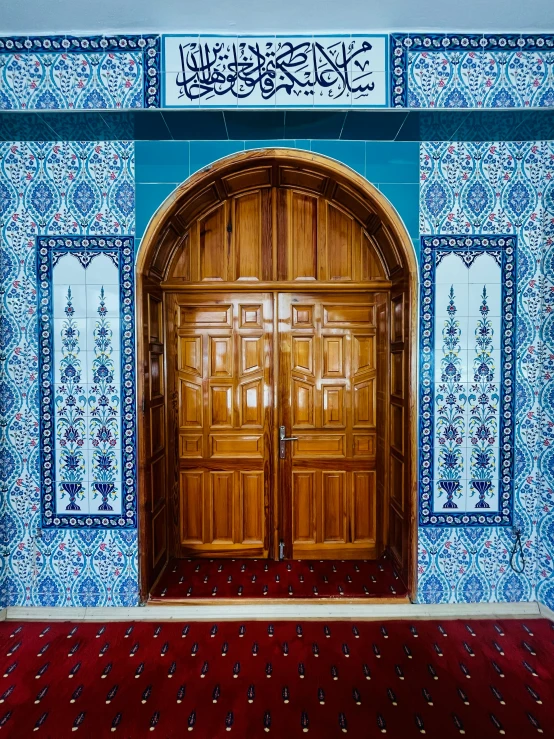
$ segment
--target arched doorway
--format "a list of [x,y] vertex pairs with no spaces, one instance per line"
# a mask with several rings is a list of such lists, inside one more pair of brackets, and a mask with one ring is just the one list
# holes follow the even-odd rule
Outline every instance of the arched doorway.
[[297,150],[275,149],[243,152],[217,162],[192,176],[165,201],[148,225],[137,260],[139,451],[140,567],[141,591],[144,599],[170,557],[374,558],[387,549],[395,560],[412,596],[415,588],[417,423],[416,406],[417,266],[412,243],[396,211],[376,188],[345,166],[323,156]]

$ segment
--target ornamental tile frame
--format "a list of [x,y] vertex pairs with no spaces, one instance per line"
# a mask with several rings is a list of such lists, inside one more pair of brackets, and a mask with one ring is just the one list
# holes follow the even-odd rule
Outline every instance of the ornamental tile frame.
[[[136,496],[135,341],[134,298],[134,238],[129,236],[61,236],[57,237],[37,237],[37,269],[39,338],[40,422],[40,452],[42,528],[135,528],[137,524]],[[72,293],[70,287],[60,295],[52,275],[60,260],[75,259],[85,271],[103,254],[117,267],[118,278],[117,313],[112,323],[119,326],[118,336],[112,341],[112,331],[107,320],[107,297],[103,286],[94,285],[96,319],[90,309],[76,319],[75,290],[84,290],[84,285],[76,285]],[[57,324],[55,302],[65,303],[66,320],[62,324],[61,353],[55,351],[55,328]],[[84,361],[79,360],[79,341],[86,341],[93,350],[85,351]],[[112,343],[119,349],[119,367],[115,366],[112,355]],[[57,492],[58,485],[70,504],[65,506]],[[85,327],[86,339],[77,328],[78,321]],[[61,363],[59,382],[55,377],[56,365]],[[81,383],[81,375],[88,377],[88,383]],[[64,435],[61,447],[59,441],[63,430]],[[101,498],[97,504],[93,503],[93,498]]]
[[66,109],[78,110],[148,108],[160,108],[160,35],[146,35],[86,36],[40,36],[0,37],[0,110],[43,110]]
[[554,107],[554,35],[510,34],[420,34],[394,33],[390,35],[391,107],[408,108],[505,108]]
[[[516,249],[517,239],[514,235],[472,236],[437,235],[421,237],[420,393],[419,526],[511,526],[513,521],[515,434]],[[452,254],[460,258],[459,268],[469,268],[483,254],[489,254],[500,267],[499,306],[488,305],[486,291],[481,292],[480,319],[474,318],[474,331],[470,332],[470,319],[465,318],[467,338],[475,336],[475,359],[471,360],[467,350],[464,371],[459,339],[464,332],[457,317],[455,287],[436,283],[436,269],[445,258]],[[441,321],[443,325],[443,358],[440,366],[437,337]],[[439,289],[447,294],[448,306],[443,314],[437,302]],[[494,333],[501,336],[500,352],[491,352]],[[491,330],[490,308],[496,308],[496,331]],[[492,353],[502,363],[494,375]],[[471,290],[464,298],[467,309],[462,315],[468,315]],[[470,503],[469,497],[478,493],[477,502]],[[471,375],[470,363],[474,368],[473,381]],[[485,423],[480,413],[488,415]]]

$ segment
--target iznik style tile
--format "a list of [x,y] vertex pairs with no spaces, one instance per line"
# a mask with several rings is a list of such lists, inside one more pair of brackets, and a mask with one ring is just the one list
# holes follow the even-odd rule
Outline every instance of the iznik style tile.
[[392,34],[391,39],[392,103],[393,107],[430,108],[505,108],[554,107],[554,36],[483,35],[475,34],[460,35],[444,34]]
[[51,110],[62,109],[85,110],[159,107],[159,36],[118,36],[114,37],[66,37],[0,38],[0,110]]
[[[60,237],[38,239],[38,270],[40,339],[41,479],[43,526],[136,527],[136,448],[134,425],[134,397],[135,393],[133,300],[134,292],[134,246],[132,237]],[[58,317],[63,305],[64,317]]]
[[515,338],[515,237],[471,237],[437,236],[421,238],[421,256],[425,279],[422,284],[422,304],[428,306],[420,318],[424,345],[421,378],[421,434],[420,525],[492,525],[511,524],[513,505]]
[[[95,411],[99,394],[90,390],[104,386],[94,379],[95,359],[106,359],[109,331],[100,325],[101,288],[107,297],[105,320],[111,319],[112,359],[118,344],[122,359],[113,360],[114,387],[123,387],[121,366],[130,361],[125,351],[128,338],[119,317],[133,314],[132,282],[126,279],[113,285],[115,268],[99,262],[110,250],[121,251],[114,241],[129,242],[135,228],[134,144],[130,142],[41,142],[9,142],[0,144],[1,276],[4,289],[0,314],[1,353],[0,358],[0,463],[2,479],[0,518],[4,537],[9,543],[0,590],[1,605],[135,605],[137,601],[137,538],[135,526],[110,531],[121,517],[127,522],[128,505],[134,511],[134,495],[118,494],[118,501],[106,495],[113,512],[98,510],[104,498],[94,485],[102,482],[99,467],[95,467],[95,454],[109,447],[124,455],[124,442],[101,444],[91,420],[99,418]],[[80,363],[82,393],[75,393],[75,408],[85,423],[80,425],[82,457],[63,470],[81,477],[88,514],[96,519],[108,518],[108,526],[59,528],[44,526],[42,473],[40,376],[50,360],[54,388],[65,388],[57,394],[58,410],[68,405],[69,385],[61,382],[61,374],[75,356]],[[40,305],[37,278],[38,240],[48,237],[65,252],[54,267],[53,299],[46,313],[46,330],[39,330]],[[118,396],[120,439],[129,431],[134,438],[134,413],[130,425],[124,414],[134,407],[135,381],[129,377],[129,392],[119,389],[105,397]],[[83,244],[76,237],[89,234],[89,251],[92,255],[94,240],[104,256],[97,256],[83,269]],[[52,420],[52,449],[64,439],[61,426],[54,431],[56,407]],[[68,289],[79,334],[78,338],[69,323]],[[52,349],[43,354],[43,342],[56,338],[57,364]],[[113,289],[119,287],[124,301],[115,306]],[[66,378],[76,385],[76,365]],[[113,482],[126,481],[121,467]],[[70,494],[56,500],[67,506]],[[129,263],[131,280],[134,256]],[[52,488],[52,505],[57,504]]]
[[[520,531],[525,562],[516,554],[516,572],[509,564],[516,540],[511,525],[467,525],[459,518],[500,515],[492,508],[484,514],[477,509],[478,495],[467,497],[468,482],[475,478],[467,452],[468,436],[454,449],[465,466],[465,474],[454,475],[465,492],[464,512],[451,513],[452,522],[442,522],[448,490],[436,498],[431,483],[435,447],[442,447],[436,432],[433,439],[428,429],[435,423],[438,411],[431,401],[431,391],[436,387],[428,374],[447,356],[442,345],[435,345],[434,331],[444,328],[445,310],[436,304],[438,294],[443,304],[450,284],[461,285],[462,265],[442,281],[440,264],[433,283],[431,249],[421,264],[422,273],[420,367],[423,400],[420,404],[420,475],[423,479],[429,470],[427,491],[420,485],[420,512],[441,518],[441,525],[420,525],[418,548],[418,599],[422,602],[461,602],[539,600],[554,605],[552,535],[554,510],[552,464],[554,354],[552,341],[554,217],[554,143],[553,142],[423,143],[420,150],[421,206],[420,228],[423,245],[435,240],[423,235],[466,241],[468,252],[478,239],[508,236],[516,238],[515,345],[514,417],[515,431],[513,478],[509,487],[513,495],[513,526]],[[473,280],[471,269],[467,271],[467,311],[455,291],[454,305],[460,326],[449,335],[461,343],[463,327],[475,321],[481,283],[487,284],[487,298],[498,291],[490,264]],[[499,302],[487,299],[492,336],[486,326],[482,327],[484,342],[491,338],[494,356],[499,315],[493,308]],[[504,384],[507,353],[497,354]],[[471,403],[465,398],[466,434],[469,430]],[[504,444],[499,442],[499,458],[491,454],[494,464],[502,463]],[[474,341],[471,324],[465,331],[469,342]],[[454,502],[460,505],[462,499],[451,492]],[[484,490],[485,502],[494,503]],[[472,362],[468,364],[470,383]],[[500,409],[503,394],[498,399]]]

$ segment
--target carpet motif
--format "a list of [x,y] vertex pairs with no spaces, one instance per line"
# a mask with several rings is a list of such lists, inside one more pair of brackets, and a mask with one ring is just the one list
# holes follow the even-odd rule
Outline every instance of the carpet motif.
[[0,628],[1,681],[0,728],[5,736],[51,738],[124,736],[197,737],[300,737],[385,736],[405,739],[422,736],[440,739],[462,736],[470,738],[554,736],[554,626],[545,620],[511,621],[360,622],[84,623],[1,623]]

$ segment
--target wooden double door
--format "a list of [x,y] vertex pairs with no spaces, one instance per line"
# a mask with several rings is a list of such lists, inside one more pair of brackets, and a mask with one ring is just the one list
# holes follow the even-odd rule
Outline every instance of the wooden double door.
[[168,425],[174,438],[173,550],[177,556],[303,558],[370,558],[378,555],[383,545],[379,523],[382,509],[377,500],[377,438],[378,434],[377,397],[384,378],[377,375],[378,342],[385,342],[378,329],[378,307],[386,305],[387,295],[367,292],[253,292],[220,293],[216,291],[193,294],[167,293],[169,382],[173,385],[173,402]]

